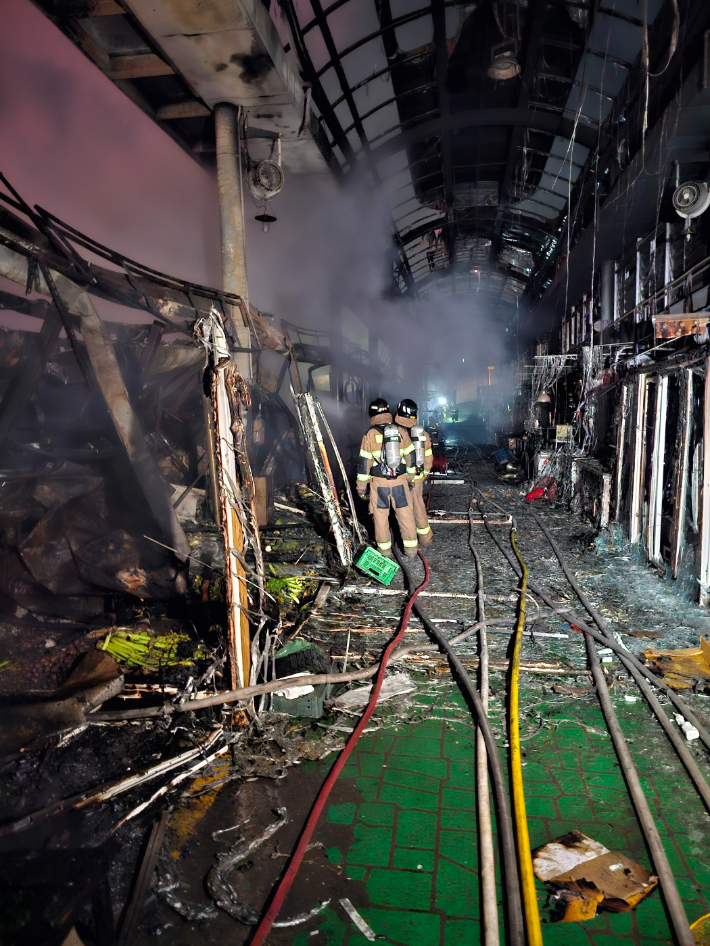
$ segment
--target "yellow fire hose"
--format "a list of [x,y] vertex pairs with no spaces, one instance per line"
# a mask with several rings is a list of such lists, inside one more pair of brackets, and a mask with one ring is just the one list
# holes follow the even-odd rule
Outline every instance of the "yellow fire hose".
[[516,546],[516,530],[513,526],[510,536],[511,546],[522,570],[518,616],[514,636],[514,647],[511,670],[509,697],[509,738],[511,765],[511,777],[514,817],[517,840],[520,876],[528,946],[542,946],[543,942],[531,853],[526,811],[523,780],[519,723],[519,685],[521,650],[525,621],[528,569]]

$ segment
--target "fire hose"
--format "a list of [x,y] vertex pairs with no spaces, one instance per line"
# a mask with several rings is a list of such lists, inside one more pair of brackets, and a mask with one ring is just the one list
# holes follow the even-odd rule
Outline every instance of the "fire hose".
[[404,635],[418,594],[428,585],[430,577],[429,566],[423,554],[418,552],[424,565],[425,575],[423,582],[413,590],[405,607],[399,628],[384,650],[367,706],[360,719],[321,787],[284,872],[273,894],[268,907],[250,941],[250,946],[263,946],[298,872],[317,824],[333,787],[336,781],[367,725],[375,709],[384,681],[386,669],[393,651]]
[[514,636],[514,646],[511,664],[509,695],[509,733],[511,786],[518,847],[518,854],[525,920],[528,942],[528,946],[542,946],[543,942],[531,852],[526,810],[523,779],[519,721],[519,684],[522,644],[525,621],[528,574],[528,569],[516,545],[516,529],[514,524],[510,533],[511,546],[521,569],[520,595],[517,621]]
[[[430,635],[446,654],[453,669],[456,680],[475,717],[476,722],[483,734],[488,752],[492,782],[498,813],[497,823],[499,828],[505,890],[505,904],[508,926],[510,946],[524,946],[525,940],[522,917],[518,869],[516,858],[513,824],[499,751],[489,720],[473,681],[449,641],[431,620],[422,605],[415,601],[414,609]],[[406,565],[405,560],[399,552],[394,551],[409,585],[413,586],[413,578]]]
[[[597,654],[590,638],[600,641],[625,657],[665,690],[669,689],[652,675],[626,650],[602,634],[591,629],[584,622],[570,614],[569,619],[571,625],[584,633],[593,677],[612,740],[637,813],[638,820],[651,853],[664,895],[676,941],[681,946],[691,946],[695,943],[674,878],[639,780],[637,771],[619,724]],[[492,530],[479,501],[487,531],[516,574],[519,574],[519,568]],[[554,608],[554,603],[539,585],[530,581],[529,586],[545,603]],[[559,547],[556,551],[550,536],[547,532],[548,539],[559,558]],[[570,609],[558,609],[567,615]]]

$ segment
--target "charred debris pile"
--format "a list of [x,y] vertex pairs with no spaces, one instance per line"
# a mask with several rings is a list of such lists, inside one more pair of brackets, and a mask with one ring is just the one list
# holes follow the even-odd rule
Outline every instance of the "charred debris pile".
[[[63,942],[80,915],[96,943],[114,942],[134,878],[132,873],[157,799],[169,796],[223,758],[232,763],[225,778],[281,777],[287,764],[324,755],[343,744],[344,732],[293,717],[317,715],[304,704],[292,715],[269,714],[283,694],[251,695],[249,688],[298,672],[327,673],[333,666],[329,656],[298,639],[304,624],[347,573],[361,535],[344,469],[319,401],[301,387],[289,330],[238,297],[164,276],[101,246],[39,208],[31,208],[4,180],[0,200],[0,304],[17,326],[0,330],[0,716],[0,873],[15,870],[20,892],[1,923],[18,931],[12,942]],[[251,383],[247,385],[232,356],[234,350],[249,356]],[[249,329],[250,349],[239,348],[234,320]],[[46,910],[31,906],[46,894]]]

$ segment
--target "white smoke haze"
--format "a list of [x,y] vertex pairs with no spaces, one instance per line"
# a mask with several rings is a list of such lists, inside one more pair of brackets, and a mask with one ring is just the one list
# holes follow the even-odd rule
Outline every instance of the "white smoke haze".
[[270,205],[278,220],[265,235],[247,204],[248,270],[250,300],[259,307],[300,326],[327,330],[345,307],[371,328],[405,365],[405,379],[427,370],[430,388],[451,398],[458,383],[474,380],[486,384],[488,365],[499,367],[512,356],[513,337],[497,319],[485,291],[452,296],[433,285],[420,299],[391,298],[391,262],[394,252],[387,198],[376,190],[362,184],[347,189],[326,176],[289,176],[280,195]]
[[[106,245],[169,274],[219,286],[221,274],[216,180],[171,140],[86,59],[29,0],[4,0],[0,52],[0,168],[30,204],[38,203]],[[485,384],[487,364],[499,366],[506,355],[506,341],[514,341],[493,318],[489,297],[482,292],[453,297],[434,287],[420,300],[395,299],[385,296],[391,285],[392,229],[386,196],[362,182],[346,190],[327,173],[308,176],[288,175],[282,192],[269,207],[278,219],[267,235],[253,218],[260,211],[245,192],[249,294],[252,303],[291,323],[328,330],[338,316],[344,317],[343,335],[367,348],[359,322],[371,326],[404,366],[404,379],[418,379],[426,369],[429,389],[450,398],[458,383],[475,380]],[[405,397],[412,392],[390,389],[388,396]]]

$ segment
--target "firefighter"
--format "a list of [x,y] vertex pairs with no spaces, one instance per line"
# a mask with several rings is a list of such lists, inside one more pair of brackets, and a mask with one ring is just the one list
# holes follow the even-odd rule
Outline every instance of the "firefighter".
[[414,461],[415,471],[412,487],[411,498],[419,544],[423,546],[431,545],[432,538],[432,531],[428,519],[427,511],[423,496],[423,489],[424,481],[431,470],[433,465],[433,452],[432,443],[428,433],[423,427],[417,424],[418,412],[418,405],[412,399],[404,399],[398,405],[394,423],[407,430],[414,448]]
[[389,519],[391,507],[395,511],[406,557],[416,557],[418,545],[417,533],[410,496],[414,472],[413,460],[414,448],[406,430],[394,424],[388,403],[383,398],[376,398],[369,406],[370,428],[364,436],[361,445],[356,487],[359,497],[364,498],[369,485],[369,511],[373,517],[376,543],[380,553],[393,559]]

